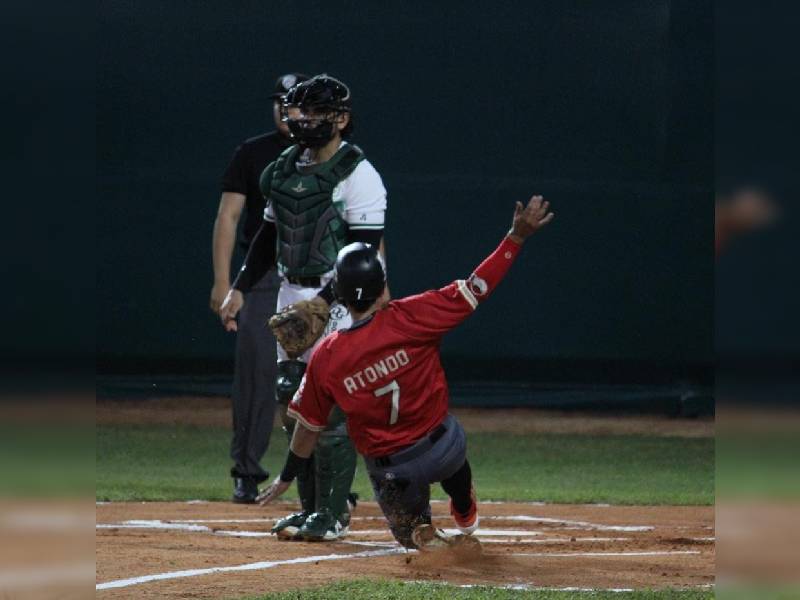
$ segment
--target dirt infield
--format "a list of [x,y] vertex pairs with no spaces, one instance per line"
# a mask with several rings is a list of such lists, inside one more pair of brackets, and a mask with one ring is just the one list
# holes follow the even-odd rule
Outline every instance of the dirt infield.
[[[320,585],[343,579],[371,577],[470,584],[583,589],[696,588],[714,584],[714,507],[555,505],[512,503],[481,503],[481,528],[477,533],[485,551],[481,560],[464,562],[445,552],[432,555],[406,552],[394,543],[375,503],[365,501],[356,509],[350,535],[343,541],[332,543],[282,542],[267,534],[275,518],[295,508],[290,504],[266,508],[221,503],[99,503],[96,508],[96,579],[98,596],[109,598],[161,598],[230,597]],[[445,503],[433,503],[435,524],[445,528],[453,527]]]

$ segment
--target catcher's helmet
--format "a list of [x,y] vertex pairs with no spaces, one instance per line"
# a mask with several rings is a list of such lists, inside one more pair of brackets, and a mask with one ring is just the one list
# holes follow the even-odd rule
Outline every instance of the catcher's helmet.
[[300,83],[309,79],[307,75],[300,73],[287,73],[277,78],[271,98],[274,100],[282,101],[283,97],[291,88]]
[[348,245],[340,250],[337,256],[333,280],[333,290],[338,300],[347,305],[368,307],[382,295],[386,281],[386,272],[382,258],[376,248],[372,245],[360,242],[356,242]]
[[[303,147],[319,147],[324,145],[334,136],[334,121],[339,115],[351,112],[351,96],[349,88],[342,82],[326,74],[321,74],[293,86],[284,96],[281,109],[281,119],[288,124],[291,139]],[[352,115],[347,125],[342,131],[342,137],[348,137],[352,130]]]

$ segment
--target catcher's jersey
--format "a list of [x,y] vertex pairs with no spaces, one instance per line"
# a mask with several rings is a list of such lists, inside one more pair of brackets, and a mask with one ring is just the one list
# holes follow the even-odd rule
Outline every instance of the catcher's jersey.
[[467,280],[458,280],[442,288],[391,302],[368,319],[346,330],[335,332],[324,339],[314,351],[301,384],[288,409],[288,413],[309,429],[319,431],[324,429],[334,402],[346,413],[349,434],[360,454],[373,457],[386,456],[417,441],[440,424],[448,413],[449,391],[439,355],[440,340],[445,333],[459,324],[487,297],[505,274],[521,247],[506,238],[489,258],[484,261]]
[[[382,230],[384,226],[387,203],[387,193],[380,176],[374,167],[368,160],[364,158],[353,171],[334,188],[332,198],[334,206],[348,225],[350,230]],[[264,211],[264,220],[275,223],[275,216],[273,206],[268,202]],[[302,163],[298,163],[298,167],[302,167]],[[347,142],[342,142],[341,147]]]

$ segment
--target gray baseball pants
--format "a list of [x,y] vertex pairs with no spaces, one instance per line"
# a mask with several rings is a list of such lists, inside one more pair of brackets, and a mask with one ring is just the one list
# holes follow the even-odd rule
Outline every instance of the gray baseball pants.
[[[430,485],[435,482],[446,482],[464,467],[466,462],[466,435],[461,425],[452,415],[448,415],[440,426],[445,430],[440,433],[436,430],[413,445],[387,457],[377,459],[365,457],[365,461],[375,495],[396,540],[406,547],[412,547],[411,534],[417,525],[431,522]],[[459,487],[461,496],[468,496],[471,479],[470,475]]]

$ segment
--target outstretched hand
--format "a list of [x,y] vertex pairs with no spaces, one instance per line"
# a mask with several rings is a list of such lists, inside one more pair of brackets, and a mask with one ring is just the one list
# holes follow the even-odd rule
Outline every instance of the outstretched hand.
[[291,484],[291,482],[284,482],[278,475],[269,486],[260,492],[256,499],[257,502],[262,506],[266,505],[280,496],[287,491]]
[[549,223],[554,217],[554,213],[548,212],[549,208],[549,202],[543,200],[542,196],[534,195],[525,207],[521,202],[516,202],[511,229],[508,236],[514,242],[521,244],[539,229]]

